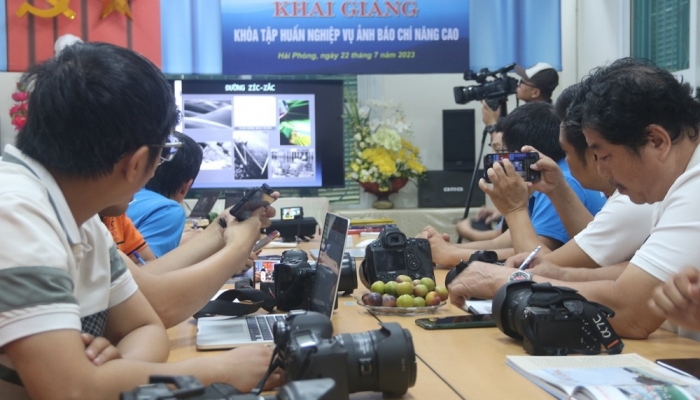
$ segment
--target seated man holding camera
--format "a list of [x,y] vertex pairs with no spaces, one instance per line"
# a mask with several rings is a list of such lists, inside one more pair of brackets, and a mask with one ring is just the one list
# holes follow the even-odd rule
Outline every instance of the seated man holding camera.
[[[616,314],[610,321],[620,337],[645,338],[663,323],[664,318],[651,311],[650,302],[655,288],[689,265],[696,265],[700,256],[697,241],[700,236],[700,210],[694,201],[700,188],[700,104],[692,97],[689,85],[680,83],[671,73],[643,60],[625,58],[596,70],[582,82],[574,107],[580,105],[580,123],[589,146],[596,156],[599,173],[636,204],[655,204],[650,235],[629,262],[615,267],[622,271],[616,278],[610,279],[608,268],[588,269],[585,281],[569,282],[545,278],[539,275],[537,266],[528,271],[475,262],[450,284],[451,299],[459,306],[469,297],[491,298],[501,286],[518,277],[574,288],[589,300],[611,308]],[[679,333],[690,336],[698,334],[678,329]],[[615,240],[625,240],[624,236]]]
[[[574,115],[579,107],[569,107],[577,93],[579,85],[573,85],[562,92],[556,103],[557,113],[562,120],[559,139],[572,175],[587,189],[601,191],[608,199],[600,212],[593,216],[579,199],[576,193],[567,182],[557,163],[540,153],[540,160],[531,167],[541,172],[541,180],[531,183],[531,188],[545,194],[551,201],[572,240],[552,252],[545,248],[539,253],[540,259],[560,266],[594,268],[629,261],[645,240],[651,228],[651,205],[634,205],[627,196],[621,195],[609,181],[598,173],[594,154],[588,146],[579,124],[571,123],[567,113]],[[519,219],[526,220],[527,186],[516,173],[493,181],[493,188],[482,185],[483,189],[511,222]],[[534,232],[523,231],[517,233],[513,240],[521,241],[521,247],[534,248],[540,244]],[[556,278],[569,271],[565,268],[557,267],[545,276]],[[613,239],[623,231],[626,239],[623,243],[618,243]],[[522,262],[528,254],[524,253],[511,260]],[[571,278],[565,280],[575,280],[576,269],[570,271]],[[537,150],[529,146],[524,146],[524,152]]]
[[[17,134],[17,147],[7,145],[0,164],[0,202],[0,226],[13,233],[1,241],[0,273],[7,284],[0,291],[0,399],[117,398],[120,392],[148,382],[149,375],[194,375],[203,383],[226,382],[247,393],[261,379],[268,367],[273,349],[264,347],[241,348],[215,356],[168,363],[169,340],[161,321],[135,283],[106,228],[99,219],[98,212],[116,204],[127,202],[153,175],[160,157],[168,157],[171,149],[170,134],[178,120],[178,113],[170,86],[160,70],[147,59],[127,49],[103,43],[82,43],[66,47],[57,57],[31,67],[21,80],[32,88],[28,99],[32,106],[25,127]],[[121,357],[97,365],[87,355],[81,332],[105,338],[119,351]],[[250,252],[256,239],[250,236],[241,243]],[[282,384],[281,375],[275,374],[267,387]]]
[[[455,245],[448,243],[433,227],[427,227],[420,236],[429,239],[434,262],[443,266],[454,267],[463,260],[467,260],[477,250],[492,250],[498,252],[498,259],[504,259],[517,253],[532,250],[529,242],[518,242],[518,235],[511,232],[534,231],[541,245],[554,249],[569,241],[569,237],[550,200],[544,194],[536,192],[529,196],[526,192],[527,204],[527,219],[513,221],[514,225],[509,224],[509,229],[494,240]],[[553,158],[562,170],[566,179],[590,214],[596,214],[605,202],[605,197],[598,192],[584,189],[571,175],[564,159],[564,153],[558,142],[559,132],[559,120],[552,105],[544,102],[534,102],[518,107],[503,120],[503,139],[505,147],[511,152],[519,152],[524,145],[532,145]],[[493,178],[497,176],[494,170],[503,176],[503,168],[496,162],[493,168],[486,172]]]

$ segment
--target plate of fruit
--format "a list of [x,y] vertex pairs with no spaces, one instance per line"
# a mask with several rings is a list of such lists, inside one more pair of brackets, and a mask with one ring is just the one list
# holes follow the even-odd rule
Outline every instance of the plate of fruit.
[[428,277],[412,280],[410,276],[400,275],[395,280],[387,282],[379,281],[372,283],[369,292],[363,294],[358,304],[374,314],[383,315],[417,315],[428,314],[437,312],[438,308],[446,304],[448,297],[448,290],[443,286],[436,286],[434,280]]

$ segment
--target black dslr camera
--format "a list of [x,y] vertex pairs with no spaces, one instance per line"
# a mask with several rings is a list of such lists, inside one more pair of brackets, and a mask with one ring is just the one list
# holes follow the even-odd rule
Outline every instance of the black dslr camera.
[[[276,308],[282,311],[289,311],[299,309],[311,309],[316,277],[316,264],[308,262],[308,257],[305,251],[297,250],[288,250],[283,252],[280,262],[275,265],[273,274],[275,299],[277,299]],[[340,278],[338,284],[337,291],[341,291],[345,294],[351,294],[357,286],[357,275],[355,265],[355,259],[348,254],[344,253],[340,270]]]
[[411,333],[396,323],[382,323],[380,329],[361,333],[332,335],[331,321],[323,315],[315,312],[295,311],[289,313],[284,321],[276,322],[274,326],[274,340],[278,354],[277,364],[285,369],[287,381],[293,381],[322,378],[332,378],[335,384],[328,398],[337,399],[348,399],[349,393],[368,391],[382,392],[386,396],[400,396],[406,393],[409,387],[414,386],[417,374],[414,348]]
[[424,277],[429,277],[435,281],[430,245],[428,239],[416,238],[408,238],[398,228],[390,227],[383,229],[377,239],[370,243],[365,250],[365,258],[361,265],[361,280],[368,289],[373,282],[380,280],[386,282],[395,280],[398,275],[406,275],[414,279],[420,279]]
[[465,269],[474,261],[479,261],[489,263],[495,263],[498,261],[498,257],[497,253],[493,251],[483,250],[475,251],[466,262],[461,262],[453,269],[448,272],[445,279],[445,287],[449,287],[449,284]]
[[553,286],[549,283],[535,283],[531,281],[515,281],[502,286],[494,297],[492,310],[496,324],[501,331],[512,338],[522,340],[525,351],[531,355],[565,355],[571,352],[586,354],[598,354],[602,351],[611,354],[619,354],[624,346],[607,319],[615,315],[612,310],[598,303],[588,301],[573,289]]
[[[335,384],[331,379],[326,378],[295,382],[291,382],[281,387],[275,395],[260,396],[253,394],[243,394],[232,386],[221,383],[215,383],[204,387],[194,376],[151,376],[149,385],[142,385],[131,391],[121,393],[120,400],[160,400],[164,399],[219,400],[334,400],[330,394]],[[167,384],[174,385],[174,390]]]
[[453,88],[455,102],[458,104],[465,104],[473,100],[485,100],[491,109],[496,110],[500,104],[504,104],[508,96],[517,92],[518,80],[507,75],[508,72],[514,69],[516,64],[512,63],[495,71],[491,71],[487,68],[482,69],[477,75],[472,70],[467,70],[464,74],[464,80],[469,81],[473,80],[477,82],[477,85],[464,87],[460,86]]

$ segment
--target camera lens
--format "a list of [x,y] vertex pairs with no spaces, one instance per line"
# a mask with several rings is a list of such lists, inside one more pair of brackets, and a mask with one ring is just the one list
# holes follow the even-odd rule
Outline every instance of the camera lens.
[[386,396],[400,396],[406,393],[409,388],[415,385],[417,371],[412,337],[409,331],[403,328],[397,323],[383,323],[381,329],[362,333],[336,335],[336,338],[348,352],[348,387],[350,393],[366,391],[381,391]]
[[524,338],[523,321],[524,310],[527,306],[528,300],[532,294],[531,288],[533,281],[518,281],[504,284],[498,291],[494,297],[493,302],[493,314],[497,327],[505,334],[512,338],[520,340]]

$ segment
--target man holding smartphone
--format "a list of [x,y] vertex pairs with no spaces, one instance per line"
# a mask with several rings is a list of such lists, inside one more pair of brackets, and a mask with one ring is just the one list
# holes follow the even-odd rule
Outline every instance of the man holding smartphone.
[[[462,260],[468,260],[476,250],[492,250],[497,252],[500,260],[521,252],[530,251],[539,244],[551,249],[555,249],[568,242],[570,238],[549,198],[541,193],[533,192],[525,188],[517,192],[525,201],[524,213],[511,218],[506,217],[509,229],[495,239],[461,244],[450,244],[433,227],[428,227],[419,235],[429,239],[434,262],[443,266],[454,267]],[[574,189],[577,196],[591,214],[597,213],[605,202],[605,197],[599,192],[584,189],[570,173],[558,140],[560,122],[552,105],[544,102],[533,102],[518,107],[503,120],[503,142],[509,152],[518,152],[524,145],[533,145],[557,162],[570,186]],[[509,174],[505,174],[503,167],[497,163],[487,173],[494,179],[505,179],[504,175],[516,175],[509,161],[504,161],[505,168],[513,170]],[[537,240],[536,244],[521,240],[521,235],[511,233],[529,230]],[[483,180],[479,186],[489,188]],[[519,183],[524,184],[521,178]]]
[[[696,244],[700,238],[700,210],[695,201],[700,189],[700,104],[692,97],[689,85],[680,83],[671,73],[643,60],[627,58],[616,61],[609,66],[599,68],[582,81],[581,89],[575,100],[582,108],[579,120],[588,144],[595,154],[599,173],[636,204],[655,204],[650,235],[628,263],[619,266],[623,271],[614,279],[605,276],[607,268],[592,269],[585,280],[565,282],[534,275],[530,278],[538,282],[548,281],[555,285],[567,286],[577,290],[590,301],[598,302],[612,309],[616,315],[610,321],[617,333],[622,337],[643,339],[660,327],[665,318],[653,311],[657,310],[679,322],[684,318],[680,311],[689,303],[668,292],[674,300],[665,306],[663,297],[655,298],[658,308],[651,307],[652,294],[657,286],[678,274],[688,265],[699,269],[700,249]],[[487,273],[488,279],[461,279],[451,291],[451,298],[458,303],[470,296],[489,298],[507,281],[512,269],[475,263],[474,272]],[[678,326],[667,326],[685,336],[700,338],[697,331],[690,331]],[[696,314],[687,316],[690,323]],[[616,240],[626,240],[621,234]]]

